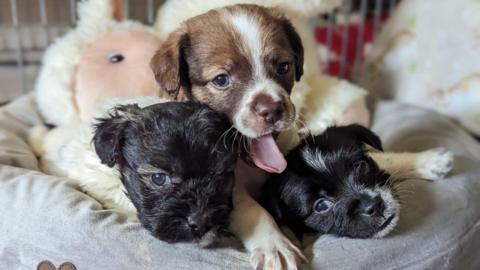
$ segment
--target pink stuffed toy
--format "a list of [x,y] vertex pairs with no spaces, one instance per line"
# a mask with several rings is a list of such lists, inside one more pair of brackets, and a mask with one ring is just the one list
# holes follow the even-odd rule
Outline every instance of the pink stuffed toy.
[[75,120],[88,120],[96,102],[107,97],[138,96],[155,96],[160,95],[159,87],[155,81],[149,66],[150,59],[158,48],[161,42],[152,28],[130,20],[125,20],[121,0],[91,0],[78,2],[78,10],[79,20],[77,26],[51,45],[46,52],[43,61],[43,66],[38,78],[35,89],[35,98],[41,113],[47,123],[55,125],[63,125]]

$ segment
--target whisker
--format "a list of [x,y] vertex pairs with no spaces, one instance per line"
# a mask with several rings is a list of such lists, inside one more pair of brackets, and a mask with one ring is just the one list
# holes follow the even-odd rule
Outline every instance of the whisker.
[[232,142],[231,149],[233,149],[233,147],[237,138],[238,133],[237,129],[234,133],[234,137]]
[[249,139],[246,137],[242,136],[243,142],[243,146],[247,154],[250,154],[249,147],[249,143],[250,145]]
[[223,144],[226,150],[227,149],[228,149],[226,145],[226,139],[229,132],[234,128],[232,124],[232,126],[224,132],[222,134],[217,141],[214,146],[215,146],[215,149],[217,145],[223,138]]

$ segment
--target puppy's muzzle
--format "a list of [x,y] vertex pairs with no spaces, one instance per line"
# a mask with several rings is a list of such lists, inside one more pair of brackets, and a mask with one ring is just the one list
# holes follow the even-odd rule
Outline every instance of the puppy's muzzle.
[[250,108],[254,116],[257,120],[257,125],[261,127],[265,130],[271,129],[270,133],[271,131],[281,131],[289,127],[292,123],[295,115],[295,111],[293,105],[288,97],[281,97],[280,100],[274,100],[271,96],[264,94],[258,94],[254,99],[252,103]]
[[368,217],[382,217],[385,209],[385,205],[382,198],[379,196],[374,197],[366,196],[360,199],[353,200],[351,204],[351,208],[348,212],[362,215]]
[[286,107],[285,103],[282,101],[275,102],[272,100],[256,100],[258,101],[254,103],[253,108],[254,113],[259,117],[262,118],[265,123],[273,125],[274,124],[281,119],[284,113],[285,113]]
[[204,213],[200,212],[196,212],[187,217],[187,223],[193,236],[196,238],[200,238],[206,234],[212,227],[212,225],[208,217],[206,217]]

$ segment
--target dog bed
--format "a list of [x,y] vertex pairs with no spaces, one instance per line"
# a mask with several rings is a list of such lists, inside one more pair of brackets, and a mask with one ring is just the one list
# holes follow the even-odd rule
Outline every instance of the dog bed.
[[[102,209],[99,203],[59,178],[46,175],[38,171],[37,162],[26,141],[27,131],[32,125],[41,121],[30,94],[0,108],[0,269],[34,269],[41,261],[48,260],[57,266],[66,261],[72,262],[80,269],[250,269],[247,254],[242,252],[240,243],[233,240],[205,250],[190,244],[169,245],[150,236],[140,225],[113,211]],[[360,240],[324,236],[306,245],[305,252],[311,260],[305,269],[480,269],[480,229],[480,144],[448,120],[432,112],[401,104],[384,102],[378,106],[374,119],[374,130],[380,134],[388,150],[401,151],[418,151],[433,147],[444,146],[455,153],[455,169],[449,178],[438,182],[408,181],[402,185],[402,196],[404,203],[398,228],[390,235],[383,239]]]

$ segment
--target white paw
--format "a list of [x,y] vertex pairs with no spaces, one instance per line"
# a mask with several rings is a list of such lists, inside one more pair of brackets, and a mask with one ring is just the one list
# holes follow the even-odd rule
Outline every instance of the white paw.
[[258,245],[251,251],[250,261],[255,270],[294,270],[298,269],[297,264],[297,259],[303,262],[307,262],[308,261],[303,254],[289,239],[279,232],[275,231],[267,237],[258,242]]
[[451,170],[453,167],[453,154],[449,151],[443,148],[436,148],[423,152],[417,161],[416,165],[421,177],[426,179],[433,180],[443,179]]

